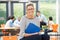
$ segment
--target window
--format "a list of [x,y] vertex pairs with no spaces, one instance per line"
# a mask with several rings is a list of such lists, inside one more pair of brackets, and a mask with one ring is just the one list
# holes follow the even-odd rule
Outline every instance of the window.
[[52,16],[53,18],[53,20],[56,24],[56,0],[40,0],[39,5],[40,9],[38,9],[42,12],[40,13],[43,13],[46,17],[48,21],[49,16]]
[[24,15],[23,8],[23,3],[13,3],[13,11],[15,18],[20,17],[22,17]]
[[6,3],[0,3],[0,24],[2,24],[6,22]]

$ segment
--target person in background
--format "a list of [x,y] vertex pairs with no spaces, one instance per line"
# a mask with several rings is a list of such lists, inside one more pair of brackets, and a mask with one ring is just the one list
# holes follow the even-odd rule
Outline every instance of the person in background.
[[52,17],[49,17],[48,24],[49,29],[52,30],[52,25],[54,24],[53,19]]
[[46,17],[42,14],[41,13],[40,11],[37,11],[37,17],[39,18],[40,24],[41,29],[42,27],[42,25],[47,25],[47,21]]
[[[57,29],[55,25],[55,29],[54,29],[52,25],[54,25],[53,19],[54,18],[50,16],[48,22],[48,29],[52,31],[53,33],[56,28]],[[53,39],[57,40],[57,36],[51,36],[53,37],[49,37],[53,40],[55,40]]]
[[9,18],[5,25],[5,28],[13,27],[14,25],[13,24],[14,20],[14,16],[9,16]]
[[14,26],[20,27],[20,19],[22,18],[18,17],[14,22]]

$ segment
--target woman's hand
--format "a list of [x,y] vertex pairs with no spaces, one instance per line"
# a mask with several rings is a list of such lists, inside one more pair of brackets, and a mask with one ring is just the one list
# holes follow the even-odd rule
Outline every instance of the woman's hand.
[[24,37],[28,37],[33,35],[32,34],[24,34]]

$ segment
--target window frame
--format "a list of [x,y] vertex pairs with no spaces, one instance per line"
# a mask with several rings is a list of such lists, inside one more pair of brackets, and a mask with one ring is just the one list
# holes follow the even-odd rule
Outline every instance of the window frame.
[[6,22],[8,18],[8,10],[9,12],[8,7],[8,1],[0,1],[0,4],[3,3],[1,4],[5,3],[6,5]]

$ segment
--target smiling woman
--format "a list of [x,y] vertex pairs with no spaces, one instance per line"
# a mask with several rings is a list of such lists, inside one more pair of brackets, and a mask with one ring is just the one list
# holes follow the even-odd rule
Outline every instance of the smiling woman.
[[[34,15],[36,15],[36,3],[32,3],[34,7]],[[27,2],[26,5],[28,4]]]

